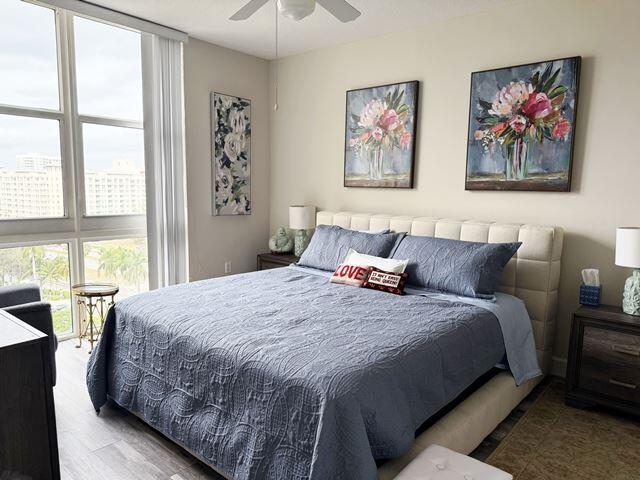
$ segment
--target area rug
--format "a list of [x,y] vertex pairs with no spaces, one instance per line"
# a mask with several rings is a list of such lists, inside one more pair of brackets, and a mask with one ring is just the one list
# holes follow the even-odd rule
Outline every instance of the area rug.
[[515,480],[626,480],[640,479],[640,422],[636,419],[600,410],[582,410],[566,406],[564,402],[564,385],[554,380],[542,393],[488,458],[485,462],[512,474]]

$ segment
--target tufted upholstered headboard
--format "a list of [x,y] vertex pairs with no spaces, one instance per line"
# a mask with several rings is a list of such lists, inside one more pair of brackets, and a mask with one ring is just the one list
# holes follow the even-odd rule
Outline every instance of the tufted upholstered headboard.
[[418,235],[491,243],[521,241],[522,245],[505,269],[498,290],[521,298],[525,303],[532,321],[539,362],[544,372],[548,373],[551,367],[553,342],[556,318],[563,237],[563,229],[551,227],[443,219],[432,217],[390,216],[392,215],[319,211],[316,216],[317,224],[338,225],[345,228],[358,229],[379,229],[388,228],[394,231]]

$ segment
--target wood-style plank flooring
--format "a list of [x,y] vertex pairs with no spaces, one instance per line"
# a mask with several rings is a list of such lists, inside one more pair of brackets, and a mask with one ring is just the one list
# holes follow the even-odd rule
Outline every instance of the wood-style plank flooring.
[[85,383],[85,372],[88,355],[86,348],[75,349],[76,340],[61,342],[57,354],[57,384],[54,391],[62,480],[221,480],[222,478],[187,452],[164,437],[133,415],[115,406],[106,405],[97,416],[90,402]]

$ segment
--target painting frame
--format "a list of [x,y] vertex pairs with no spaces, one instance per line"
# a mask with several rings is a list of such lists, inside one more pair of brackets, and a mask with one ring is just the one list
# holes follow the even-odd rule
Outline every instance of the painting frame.
[[[521,64],[505,67],[501,67],[472,72],[470,78],[469,111],[468,117],[467,142],[465,170],[465,191],[524,191],[571,192],[575,149],[576,127],[578,119],[578,112],[582,56],[571,56]],[[473,139],[474,133],[473,129],[474,109],[474,92],[474,76],[518,69],[529,68],[531,72],[544,65],[550,65],[553,72],[553,65],[559,62],[574,62],[572,71],[570,72],[573,76],[573,83],[570,89],[572,101],[571,108],[570,133],[570,140],[568,144],[568,158],[567,165],[564,170],[566,179],[560,182],[535,180],[528,178],[517,180],[502,179],[498,180],[469,180],[472,175],[470,171],[471,150],[474,144]]]
[[[345,120],[343,170],[343,187],[348,188],[387,188],[410,189],[414,188],[415,178],[416,151],[417,137],[417,128],[419,108],[420,81],[416,80],[409,81],[397,82],[373,86],[364,87],[347,90],[345,96]],[[361,181],[357,181],[348,178],[349,147],[348,138],[350,114],[349,96],[357,92],[374,91],[377,89],[385,89],[399,86],[402,85],[409,85],[414,88],[413,95],[413,100],[410,106],[413,110],[410,128],[408,132],[411,137],[411,144],[408,150],[410,157],[408,176],[405,183],[399,185],[385,184],[379,180],[372,179]],[[366,184],[369,182],[373,184]]]
[[[253,210],[252,197],[251,166],[252,160],[252,103],[250,99],[230,94],[214,91],[210,91],[211,146],[211,200],[212,216],[250,216]],[[230,127],[219,120],[216,103],[218,99],[223,97],[231,102],[226,113],[225,120],[228,121],[229,109],[235,105],[234,127]],[[232,198],[236,205],[221,205],[217,200],[230,191],[234,195],[239,192],[238,198]],[[232,134],[242,139],[226,150],[225,149],[228,134]],[[222,138],[218,135],[220,127],[230,128],[232,131],[225,133],[224,143],[221,142]],[[220,192],[220,184],[224,184],[225,192]],[[241,116],[237,115],[239,106],[241,106]],[[242,132],[236,131],[239,126],[243,127]],[[236,182],[245,184],[238,187]],[[222,172],[226,167],[230,172]],[[242,175],[233,175],[238,173]]]

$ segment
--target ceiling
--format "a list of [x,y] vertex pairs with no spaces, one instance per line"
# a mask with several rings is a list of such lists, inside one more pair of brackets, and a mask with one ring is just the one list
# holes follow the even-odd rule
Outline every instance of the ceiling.
[[[523,0],[347,0],[363,14],[353,22],[343,24],[318,5],[312,15],[297,23],[280,15],[279,56],[286,56],[412,28],[450,18],[477,13],[517,2]],[[93,3],[184,31],[193,37],[219,45],[267,59],[274,59],[274,6],[275,0],[271,1],[246,21],[236,22],[227,19],[249,0],[89,0]]]

